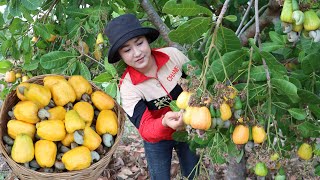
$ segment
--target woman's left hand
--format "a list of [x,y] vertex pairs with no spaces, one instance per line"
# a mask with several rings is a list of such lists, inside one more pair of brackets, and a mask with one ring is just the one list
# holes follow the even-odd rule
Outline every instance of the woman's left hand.
[[166,113],[163,118],[162,121],[163,126],[168,127],[169,127],[175,130],[179,130],[183,129],[185,124],[184,123],[182,119],[183,114],[181,113],[183,112],[174,112],[170,111]]

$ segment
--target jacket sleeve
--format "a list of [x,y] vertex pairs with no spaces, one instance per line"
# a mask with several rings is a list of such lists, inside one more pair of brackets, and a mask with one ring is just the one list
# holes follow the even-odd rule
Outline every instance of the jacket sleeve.
[[[176,131],[168,127],[164,127],[162,124],[162,117],[154,117],[151,112],[147,107],[146,103],[143,98],[143,95],[130,84],[123,83],[120,89],[122,106],[127,114],[130,120],[135,126],[138,130],[141,136],[145,141],[150,142],[158,142],[162,140],[172,140],[171,134]],[[169,108],[164,108],[158,113],[164,114],[171,109]]]

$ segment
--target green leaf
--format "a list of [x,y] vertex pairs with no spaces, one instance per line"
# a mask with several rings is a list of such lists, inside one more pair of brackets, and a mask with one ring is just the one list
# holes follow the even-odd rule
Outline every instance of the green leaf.
[[73,19],[69,18],[71,19],[67,19],[66,23],[68,38],[70,39],[74,38],[74,37],[78,32],[80,28],[81,24],[81,22],[79,18]]
[[34,26],[34,30],[36,35],[41,37],[45,40],[50,38],[50,34],[44,25],[39,23],[36,23]]
[[270,31],[269,34],[271,40],[275,43],[281,45],[283,45],[287,42],[281,37],[283,36],[279,34],[274,31]]
[[17,17],[21,15],[20,8],[19,9],[20,5],[20,2],[17,0],[13,0],[9,1],[9,11],[12,16],[16,16]]
[[225,19],[231,22],[236,22],[237,20],[237,16],[233,15],[229,15],[223,18],[225,18]]
[[315,174],[318,176],[320,176],[320,164],[318,164],[315,168]]
[[262,43],[262,51],[271,52],[277,50],[281,48],[283,48],[286,46],[282,44],[277,44],[273,42],[264,42],[266,43]]
[[276,74],[285,75],[287,72],[286,68],[279,62],[277,60],[271,53],[263,51],[261,51],[260,54],[265,60],[268,67],[269,71],[271,71],[271,75],[274,74]]
[[47,54],[43,55],[40,59],[40,63],[43,68],[47,69],[51,69],[60,67],[64,65],[68,62],[68,60],[76,57],[76,56],[69,52],[63,51],[52,51]]
[[216,60],[213,61],[208,71],[208,78],[212,78],[215,75],[219,81],[223,81],[225,78],[225,74],[223,70],[223,63],[227,73],[227,74],[229,77],[231,76],[238,71],[238,68],[241,67],[242,62],[245,61],[246,55],[247,57],[247,52],[243,50],[237,50],[239,51],[235,51],[229,52],[223,55],[222,59],[222,63],[221,60],[220,59]]
[[198,40],[199,37],[208,30],[210,24],[210,18],[204,17],[196,17],[186,22],[179,26],[176,30],[172,30],[169,34],[169,38],[173,41],[178,42],[182,44],[186,43],[187,44],[191,44]]
[[302,60],[301,66],[304,73],[307,74],[311,74],[313,72],[318,72],[320,68],[319,57],[320,57],[320,53],[313,53],[315,54],[310,54],[304,57]]
[[261,66],[256,66],[251,68],[250,75],[250,79],[252,79],[254,81],[265,81],[267,80],[266,73],[266,72],[263,65],[259,65]]
[[174,100],[170,102],[170,106],[171,110],[175,112],[179,112],[180,111],[180,107],[179,109],[176,104],[176,100]]
[[117,75],[117,71],[115,67],[113,67],[115,66],[111,64],[107,61],[104,61],[104,64],[106,71],[107,72],[113,76],[111,77],[116,77]]
[[318,138],[320,135],[320,127],[317,126],[313,123],[311,123],[306,121],[304,122],[303,123],[298,125],[298,130],[300,134],[301,132],[302,137],[305,138],[313,137]]
[[90,80],[91,80],[91,76],[90,71],[86,65],[87,64],[85,64],[81,62],[80,65],[80,75],[84,77],[85,79]]
[[25,63],[22,68],[23,69],[27,71],[32,71],[37,69],[39,65],[40,60],[39,59],[35,59],[33,60],[29,63],[27,63],[29,64]]
[[164,6],[162,10],[163,13],[174,15],[189,16],[199,16],[199,14],[206,14],[210,16],[212,16],[212,12],[208,9],[195,3],[194,1],[190,0],[182,0],[182,2],[178,4],[176,0],[169,0]]
[[117,94],[117,90],[118,88],[117,83],[113,82],[106,82],[108,83],[103,83],[102,86],[104,87],[104,91],[108,94],[113,98],[115,98]]
[[297,87],[295,85],[288,81],[281,79],[276,79],[272,78],[271,81],[272,86],[276,88],[281,94],[288,96],[289,99],[294,103],[300,102],[299,101],[300,99],[297,93]]
[[96,77],[92,80],[94,83],[98,83],[109,82],[113,79],[113,76],[108,72],[103,72],[105,73],[101,73],[100,75]]
[[10,70],[11,69],[13,65],[10,61],[6,60],[2,60],[1,62],[0,60],[0,73],[5,73],[5,72]]
[[24,52],[27,52],[31,50],[31,46],[30,41],[31,41],[30,37],[27,36],[23,37],[23,38],[20,49]]
[[317,119],[320,119],[320,109],[319,105],[313,104],[309,104],[309,106],[308,106],[311,112],[315,115]]
[[239,39],[232,30],[224,27],[220,27],[217,34],[215,41],[215,43],[219,51],[222,55],[228,52],[235,51],[241,49],[242,46],[240,41]]
[[42,5],[43,1],[41,0],[21,0],[21,4],[27,9],[31,10],[35,10]]
[[301,98],[301,102],[304,103],[316,104],[320,104],[320,97],[310,91],[302,89],[298,89],[297,94],[298,92],[299,97]]
[[8,40],[3,41],[1,45],[1,54],[5,56],[7,52],[7,51],[12,45],[12,41],[8,39]]
[[172,138],[177,141],[180,142],[187,142],[188,140],[188,132],[184,131],[176,131],[172,134]]
[[288,109],[288,111],[291,115],[292,116],[296,119],[299,120],[303,120],[305,119],[307,115],[305,110],[296,108],[290,108],[292,109]]
[[320,48],[319,43],[314,43],[313,40],[304,38],[301,38],[299,42],[300,42],[302,48],[302,52],[303,51],[307,54],[309,54],[316,53],[320,51]]
[[66,8],[65,13],[69,16],[74,18],[77,17],[81,18],[85,18],[85,17],[90,15],[90,11],[88,9],[90,8],[81,8],[83,9],[73,7],[71,6],[70,6]]
[[[22,20],[18,18],[14,18],[12,22],[9,27],[10,32],[13,34],[21,32],[22,27],[21,29],[22,25],[23,27],[22,23]],[[12,36],[11,38],[13,38]]]

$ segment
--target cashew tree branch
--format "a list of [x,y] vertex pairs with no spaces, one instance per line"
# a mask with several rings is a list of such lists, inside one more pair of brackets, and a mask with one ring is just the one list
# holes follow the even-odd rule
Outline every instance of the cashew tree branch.
[[[278,2],[273,0],[269,0],[269,2],[266,11],[260,16],[259,21],[259,26],[261,32],[266,26],[270,25],[276,18],[277,20],[280,15],[280,6]],[[256,23],[253,24],[241,34],[240,39],[240,40],[243,45],[247,45],[248,43],[248,39],[254,37],[256,33]]]
[[152,23],[159,31],[163,39],[167,42],[169,46],[172,46],[182,50],[184,49],[181,45],[170,40],[169,36],[168,35],[170,31],[170,30],[162,20],[152,5],[149,0],[139,0],[143,9],[145,10],[149,18],[149,19]]

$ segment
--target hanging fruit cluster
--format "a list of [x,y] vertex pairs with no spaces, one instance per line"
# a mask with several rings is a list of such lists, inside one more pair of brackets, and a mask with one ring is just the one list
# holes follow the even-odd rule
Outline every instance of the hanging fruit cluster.
[[5,77],[4,78],[5,82],[10,83],[15,83],[16,81],[23,82],[27,81],[29,78],[30,77],[26,74],[22,74],[20,71],[16,70],[11,70],[9,72],[8,70],[5,74]]
[[297,1],[298,0],[285,0],[283,6],[281,13],[280,19],[281,19],[284,31],[282,32],[287,33],[287,37],[289,42],[296,42],[298,41],[301,34],[309,38],[312,38],[314,42],[319,42],[320,40],[320,20],[316,13],[313,9],[305,10],[304,12],[299,9],[299,5]]
[[62,76],[55,75],[43,77],[43,85],[33,83],[23,82],[18,85],[16,89],[17,96],[21,100],[8,113],[11,119],[7,122],[7,133],[2,137],[7,151],[14,161],[34,170],[41,172],[60,172],[85,169],[102,158],[114,144],[114,138],[118,132],[118,119],[116,114],[113,110],[115,103],[111,96],[102,91],[94,90],[89,82],[81,76],[77,75],[72,76],[67,79]]

